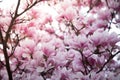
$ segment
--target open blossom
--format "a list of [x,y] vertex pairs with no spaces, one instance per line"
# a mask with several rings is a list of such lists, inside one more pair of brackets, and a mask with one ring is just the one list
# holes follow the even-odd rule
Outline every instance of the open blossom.
[[31,12],[28,13],[31,17],[35,19],[39,18],[40,14],[38,14],[38,10],[36,11],[35,9],[31,9]]
[[33,38],[35,41],[40,42],[47,42],[51,41],[52,37],[51,36],[53,35],[51,35],[47,32],[43,30],[36,30],[36,32],[34,33],[37,33],[32,35],[34,35]]
[[46,31],[51,34],[53,34],[55,32],[54,29],[50,28],[46,28]]
[[0,20],[1,18],[0,23],[0,28],[4,28],[6,31],[8,28],[8,26],[10,23],[11,18],[10,17],[0,16]]
[[[111,18],[111,14],[110,10],[108,10],[105,8],[104,7],[102,11],[102,8],[98,13],[98,18],[104,20],[109,20]],[[104,11],[104,9],[105,9],[105,10]]]
[[108,5],[110,8],[118,10],[120,7],[120,3],[119,5],[120,1],[119,0],[117,1],[113,1],[107,0],[109,1],[108,4]]
[[[52,18],[50,14],[46,13],[45,13],[40,16],[40,20],[39,20],[41,25],[44,25],[49,22],[52,22]],[[43,17],[44,16],[46,17]]]
[[74,59],[72,63],[73,70],[76,71],[84,71],[84,69],[81,59],[80,59],[76,57],[74,57]]
[[82,48],[89,46],[88,45],[88,40],[86,36],[84,35],[79,35],[81,36],[76,36],[72,39],[71,44],[70,46],[74,48],[79,48],[77,49]]
[[46,57],[47,56],[54,55],[55,53],[55,46],[52,45],[48,43],[49,44],[42,44],[41,50],[42,48],[42,50]]
[[70,1],[69,0],[65,0],[67,1],[62,2],[60,6],[59,5],[60,10],[59,8],[58,13],[60,14],[57,18],[58,21],[62,21],[60,20],[65,19],[69,21],[72,21],[77,14],[77,13],[74,7]]
[[58,49],[62,47],[64,48],[64,44],[63,44],[62,40],[54,38],[53,38],[50,43],[56,48],[54,49]]
[[62,10],[66,10],[68,7],[72,6],[72,5],[71,1],[67,0],[66,0],[62,2],[61,2],[60,6]]
[[95,32],[94,33],[94,34],[90,36],[90,42],[91,42],[96,46],[100,45],[103,46],[111,45],[114,46],[120,39],[118,38],[116,33],[112,33],[110,34],[107,32],[106,31],[102,32],[97,31]]
[[[92,16],[87,16],[85,19],[86,24],[91,25],[96,21],[96,20],[97,19]],[[92,15],[92,14],[91,13],[91,15]]]
[[50,57],[49,62],[51,62],[52,61],[55,67],[56,66],[65,66],[67,64],[68,60],[66,58],[66,53],[64,52],[58,52],[57,54]]
[[116,33],[114,31],[113,34],[112,32],[108,38],[109,38],[110,45],[114,46],[116,43],[120,41],[120,39]]
[[103,28],[106,29],[108,24],[107,25],[107,21],[105,20],[96,20],[92,26],[95,27]]
[[62,12],[62,16],[66,19],[70,21],[73,20],[76,15],[76,11],[71,7],[69,7],[63,14]]
[[[72,76],[71,70],[67,70],[64,66],[63,68],[58,67],[53,74],[52,79],[52,80],[65,80],[63,79],[68,80],[73,80],[69,77]],[[55,79],[55,78],[56,78],[57,79]]]
[[17,57],[21,57],[23,52],[23,48],[21,47],[17,47],[15,51],[15,56]]
[[34,27],[35,25],[35,23],[34,22],[30,22],[28,25],[28,27]]
[[94,32],[93,35],[89,36],[90,42],[91,42],[96,46],[101,45],[105,46],[103,45],[107,45],[108,40],[107,36],[108,38],[109,33],[104,31],[100,31],[98,30]]
[[25,41],[20,43],[21,47],[26,48],[27,48],[31,51],[33,51],[35,46],[36,46],[36,43],[32,40],[29,39],[25,40]]

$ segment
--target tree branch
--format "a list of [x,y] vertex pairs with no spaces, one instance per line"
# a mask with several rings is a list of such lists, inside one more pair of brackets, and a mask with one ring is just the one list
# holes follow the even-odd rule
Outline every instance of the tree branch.
[[20,0],[18,0],[17,7],[16,8],[14,17],[12,17],[12,19],[8,28],[8,29],[6,33],[5,42],[7,43],[10,36],[10,31],[11,31],[14,24],[15,19],[18,17],[18,9],[20,4]]
[[29,6],[22,12],[17,15],[19,16],[23,14],[34,6],[39,2],[41,2],[36,0],[33,4]]
[[115,54],[110,56],[109,58],[103,65],[96,73],[97,73],[101,72],[106,65],[118,54],[120,53],[120,51],[119,51]]
[[4,55],[6,66],[7,71],[9,79],[9,80],[13,80],[12,73],[10,69],[9,56],[8,58],[7,46],[6,42],[3,37],[2,34],[1,28],[0,30],[0,38],[2,42]]

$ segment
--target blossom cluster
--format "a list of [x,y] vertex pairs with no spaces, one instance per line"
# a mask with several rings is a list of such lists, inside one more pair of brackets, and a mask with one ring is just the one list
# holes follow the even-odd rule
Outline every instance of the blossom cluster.
[[[7,50],[10,56],[10,64],[13,77],[14,80],[119,80],[120,76],[120,71],[119,56],[117,57],[118,53],[120,53],[119,45],[116,44],[120,41],[119,35],[116,32],[110,33],[109,32],[113,26],[110,24],[119,25],[119,18],[118,18],[120,11],[120,0],[51,0],[45,1],[39,3],[21,16],[16,19],[14,27],[12,29],[9,42],[8,44],[9,48]],[[11,17],[7,11],[3,16],[0,16],[1,21],[0,22],[0,28],[4,36],[9,24],[11,20]],[[0,63],[0,77],[3,80],[7,80],[8,78],[5,66]],[[11,55],[13,49],[12,45],[16,45],[18,40],[18,45],[16,46],[13,54]],[[0,54],[3,54],[1,47]],[[34,0],[30,0],[30,3],[34,2]],[[5,59],[1,60],[4,64]],[[116,57],[118,60],[113,59]],[[0,9],[0,15],[2,12]]]

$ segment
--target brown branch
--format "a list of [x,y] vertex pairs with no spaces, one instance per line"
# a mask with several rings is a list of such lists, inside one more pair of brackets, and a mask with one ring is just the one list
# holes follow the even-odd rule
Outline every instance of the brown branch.
[[18,0],[17,6],[15,12],[14,16],[13,16],[9,26],[7,32],[6,33],[5,42],[7,43],[10,36],[10,31],[11,31],[14,24],[15,19],[18,17],[18,9],[20,5],[20,0]]
[[9,80],[13,80],[12,74],[10,66],[8,53],[7,50],[7,43],[10,36],[10,32],[12,28],[14,22],[17,17],[17,14],[20,3],[20,0],[18,0],[17,7],[16,8],[14,17],[12,17],[12,19],[8,28],[7,32],[6,33],[5,40],[4,40],[1,29],[0,30],[0,36],[2,43],[3,47],[3,51],[5,59],[6,67],[9,79]]
[[82,58],[82,63],[84,67],[85,71],[84,70],[84,75],[87,75],[89,70],[88,71],[87,65],[86,58],[82,52],[83,51],[79,50],[80,53]]
[[0,63],[4,66],[7,66],[3,63],[0,59]]
[[2,42],[4,55],[6,66],[7,71],[9,79],[9,80],[13,80],[12,73],[10,69],[10,65],[9,60],[7,49],[7,45],[3,37],[1,29],[0,30],[0,38]]
[[106,2],[107,7],[110,8],[108,2],[108,0],[105,0]]
[[24,11],[18,14],[18,16],[22,15],[23,14],[34,6],[39,2],[41,2],[36,0],[33,4],[29,6],[29,4],[27,7]]
[[96,73],[97,73],[101,72],[106,65],[118,54],[120,53],[120,51],[119,51],[113,55],[112,54],[109,58],[103,65]]
[[[16,39],[15,44],[16,45],[12,46],[12,50],[10,55],[9,58],[13,55],[15,50],[18,45],[20,40],[19,39],[18,34],[16,34],[17,40]],[[12,43],[11,42],[11,44],[12,44]]]
[[14,72],[18,70],[20,68],[18,67],[22,65],[21,64],[18,58],[14,56],[16,58],[18,65],[17,63],[16,68],[11,72]]
[[85,24],[83,22],[82,24],[83,26],[79,29],[78,30],[70,20],[70,23],[69,23],[72,29],[73,30],[74,30],[76,35],[79,35],[81,30],[85,28]]
[[27,23],[25,22],[32,20],[30,19],[18,19],[20,20],[15,20],[14,25],[22,23]]

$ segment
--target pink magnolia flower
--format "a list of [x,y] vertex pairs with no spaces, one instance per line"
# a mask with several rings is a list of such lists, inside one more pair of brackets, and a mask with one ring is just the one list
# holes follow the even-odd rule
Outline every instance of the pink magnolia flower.
[[11,18],[8,16],[0,16],[0,20],[1,18],[0,23],[0,28],[3,28],[5,30],[9,29],[8,28],[9,23],[10,25]]
[[[107,9],[103,10],[102,9],[100,11],[97,12],[98,15],[98,19],[107,20],[111,19],[111,13],[110,10],[107,10]],[[104,9],[104,8],[103,8]]]
[[66,10],[67,11],[63,13],[64,17],[69,21],[73,20],[77,14],[75,9],[74,9],[71,7],[70,7]]
[[41,49],[45,55],[46,56],[48,57],[55,54],[55,46],[52,45],[48,43],[46,45],[45,43],[43,44],[42,45]]
[[39,14],[38,14],[37,10],[32,9],[30,13],[28,13],[32,18],[36,19],[41,15]]
[[112,1],[108,0],[108,5],[110,8],[118,10],[120,7],[120,1]]
[[96,68],[98,56],[93,54],[93,55],[87,58],[89,62],[90,65],[91,63],[92,67]]
[[35,27],[29,27],[31,28],[25,27],[24,29],[24,33],[29,37],[33,37],[34,36],[36,32],[35,33],[36,29]]
[[32,54],[34,61],[35,65],[37,65],[41,63],[44,63],[44,56],[43,58],[44,54],[42,51],[35,51],[33,55]]
[[96,30],[93,34],[94,35],[89,36],[90,42],[92,42],[92,44],[96,46],[100,45],[103,46],[107,45],[108,39],[108,37],[109,33],[105,31]]
[[52,77],[51,80],[73,80],[69,77],[72,76],[72,73],[70,69],[69,70],[64,67],[62,68],[58,67],[54,72]]
[[49,58],[48,62],[53,62],[51,63],[55,65],[54,66],[58,67],[59,66],[65,66],[67,64],[68,60],[67,61],[66,56],[67,54],[63,51],[58,51],[57,53]]
[[82,49],[83,49],[83,48],[88,46],[88,41],[87,37],[83,34],[84,35],[75,36],[71,42],[71,46],[70,44],[71,47],[79,49],[79,48]]
[[[47,13],[45,13],[41,15],[39,20],[41,25],[45,25],[46,23],[51,22],[53,21],[51,15]],[[43,18],[43,16],[44,16],[44,17]]]
[[65,10],[69,7],[73,5],[72,4],[71,1],[67,0],[66,0],[62,2],[61,1],[60,7],[61,5],[61,9]]
[[66,11],[61,13],[61,14],[58,18],[57,20],[60,21],[64,19],[70,21],[71,21],[75,18],[73,17],[76,17],[76,10],[75,10],[71,7],[69,7]]
[[32,54],[33,51],[34,53],[34,49],[36,45],[37,44],[33,41],[35,40],[27,39],[25,40],[21,42],[20,41],[20,45],[21,47],[26,49],[26,48],[30,50]]
[[59,48],[64,47],[63,41],[61,39],[54,37],[50,42],[51,44],[55,46],[55,48]]
[[99,67],[101,67],[105,62],[105,58],[106,57],[102,56],[98,58],[97,59],[96,66]]
[[73,59],[72,60],[71,65],[73,69],[75,72],[80,71],[80,72],[85,70],[85,69],[82,62],[82,57],[78,51],[73,51],[75,52],[74,55]]
[[20,58],[22,55],[23,52],[24,54],[24,51],[22,47],[16,47],[15,53],[14,53],[16,57]]
[[109,42],[110,45],[113,46],[118,42],[120,41],[120,39],[116,33],[114,32],[110,34],[108,38]]
[[92,26],[95,27],[102,28],[106,29],[108,24],[106,23],[109,23],[105,20],[96,20]]
[[52,35],[51,35],[45,31],[43,29],[42,31],[38,31],[36,34],[36,40],[38,40],[42,42],[47,42],[51,41],[52,37]]
[[[97,20],[92,16],[87,16],[85,19],[87,25],[91,25]],[[90,14],[93,15],[95,14]]]
[[52,28],[46,28],[46,31],[51,34],[55,33],[55,30]]
[[36,0],[29,0],[30,2],[31,3],[32,3]]
[[30,22],[28,25],[28,27],[34,27],[35,25],[35,23],[34,22]]
[[75,56],[78,56],[75,54],[79,54],[79,52],[73,49],[70,49],[67,54],[66,57],[66,59],[71,60],[73,60]]

